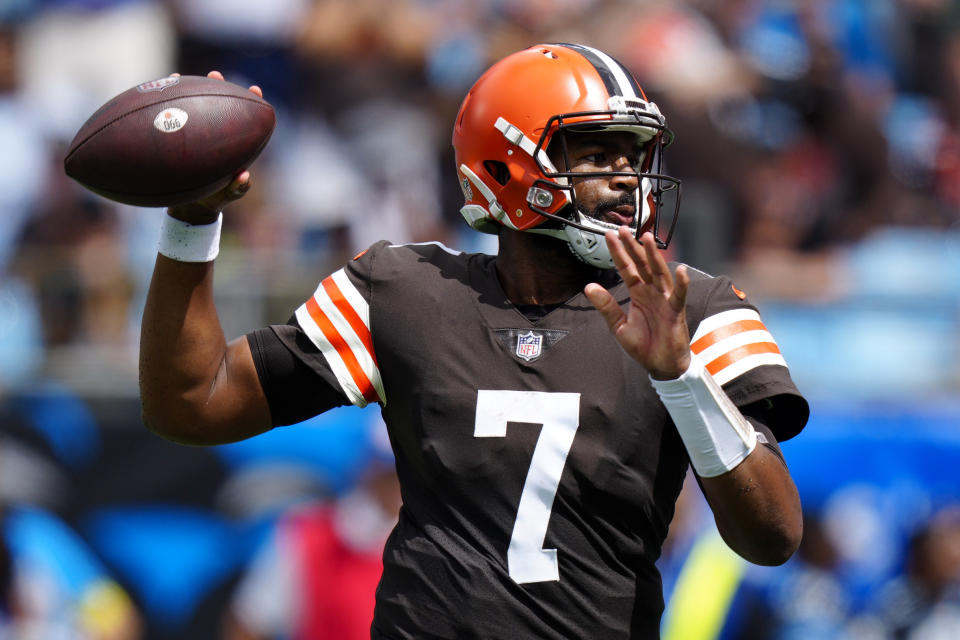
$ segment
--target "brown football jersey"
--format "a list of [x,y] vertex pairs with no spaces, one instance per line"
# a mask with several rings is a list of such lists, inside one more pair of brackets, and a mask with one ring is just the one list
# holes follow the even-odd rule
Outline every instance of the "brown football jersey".
[[[401,245],[379,242],[324,281],[289,322],[251,335],[255,358],[277,423],[286,423],[339,404],[380,404],[394,450],[403,499],[399,522],[387,543],[372,632],[373,638],[408,639],[441,638],[656,638],[663,606],[660,576],[655,566],[689,462],[674,425],[650,383],[646,370],[619,347],[600,315],[581,292],[534,322],[510,303],[499,284],[492,255],[458,253],[436,243]],[[693,351],[739,407],[763,402],[777,440],[790,438],[804,426],[808,408],[790,378],[786,363],[756,310],[729,281],[692,270],[687,312]],[[626,289],[612,270],[603,283],[626,305]]]

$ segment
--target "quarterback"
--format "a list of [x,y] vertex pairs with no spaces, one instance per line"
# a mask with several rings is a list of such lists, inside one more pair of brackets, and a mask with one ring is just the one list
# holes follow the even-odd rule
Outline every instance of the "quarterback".
[[452,128],[457,177],[464,193],[463,217],[474,230],[499,235],[498,255],[466,254],[436,243],[400,245],[379,241],[321,282],[288,320],[227,342],[213,302],[212,281],[222,207],[243,194],[251,177],[245,171],[221,194],[167,211],[143,321],[140,367],[143,411],[147,427],[175,441],[204,445],[238,440],[343,405],[377,404],[389,429],[403,500],[398,522],[385,547],[371,635],[375,639],[657,638],[664,597],[656,564],[687,469],[692,466],[726,544],[751,563],[782,564],[795,552],[801,536],[801,502],[777,444],[804,428],[809,407],[792,382],[786,362],[756,308],[727,280],[663,259],[679,206],[679,181],[663,173],[663,153],[674,135],[626,68],[601,50],[575,44],[543,44],[510,55],[493,65],[467,93]]

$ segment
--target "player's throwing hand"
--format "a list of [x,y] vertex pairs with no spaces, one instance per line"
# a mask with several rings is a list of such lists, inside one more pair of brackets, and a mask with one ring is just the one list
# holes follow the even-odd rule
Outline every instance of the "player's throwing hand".
[[[250,171],[244,170],[236,174],[232,181],[221,190],[198,201],[177,206],[169,207],[168,211],[170,215],[181,220],[195,224],[209,224],[216,220],[222,208],[231,202],[240,198],[250,189]],[[208,73],[207,77],[218,80],[224,81],[225,79],[221,72],[215,70]],[[251,85],[248,90],[258,97],[263,98],[262,89],[256,85]],[[180,73],[174,73],[170,76],[180,76]]]

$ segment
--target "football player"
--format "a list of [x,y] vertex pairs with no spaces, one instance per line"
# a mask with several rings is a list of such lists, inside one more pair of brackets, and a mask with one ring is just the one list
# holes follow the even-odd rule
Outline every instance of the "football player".
[[726,544],[751,562],[773,566],[788,560],[800,542],[802,524],[798,494],[777,444],[802,430],[809,411],[757,310],[729,280],[665,261],[661,250],[669,241],[677,209],[665,204],[680,182],[662,173],[662,154],[674,135],[626,68],[601,50],[573,44],[544,44],[509,55],[485,72],[465,97],[453,126],[456,170],[466,199],[461,213],[475,230],[499,234],[498,255],[464,254],[436,243],[400,245],[381,240],[324,280],[287,321],[226,342],[213,304],[212,281],[222,208],[250,185],[244,171],[227,190],[206,200],[168,210],[143,321],[140,373],[144,416],[149,427],[172,440],[206,445],[240,439],[343,405],[379,404],[394,450],[404,503],[387,546],[371,632],[373,638],[656,638],[664,602],[656,562],[688,465],[692,465]]

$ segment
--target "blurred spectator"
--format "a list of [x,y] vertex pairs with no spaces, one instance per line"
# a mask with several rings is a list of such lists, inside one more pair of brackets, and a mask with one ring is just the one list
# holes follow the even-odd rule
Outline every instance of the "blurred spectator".
[[383,546],[396,521],[401,502],[398,482],[392,466],[376,461],[355,488],[333,502],[296,507],[281,519],[275,532],[255,558],[248,573],[239,586],[225,622],[223,640],[260,640],[289,638],[293,640],[362,640],[370,637],[375,591],[381,575]]
[[99,377],[91,382],[102,384],[109,380],[118,387],[130,384],[135,367],[135,336],[131,333],[129,320],[133,289],[116,206],[103,200],[84,194],[78,186],[70,184],[62,176],[50,182],[58,187],[47,194],[21,231],[18,253],[11,268],[31,287],[36,297],[44,344],[48,348],[44,371],[47,375],[82,387],[85,380],[77,377],[77,372],[96,368]]
[[892,640],[946,640],[956,637],[960,626],[960,505],[944,509],[935,515],[909,541],[905,574],[888,583],[877,596],[874,616],[880,620],[884,633],[880,637]]
[[165,76],[172,71],[174,39],[168,12],[161,3],[150,0],[73,0],[61,2],[44,2],[44,10],[18,28],[17,75],[24,100],[42,119],[43,126],[53,140],[68,143],[85,119],[110,97],[149,79]]
[[[303,53],[313,58],[337,60],[340,64],[392,63],[419,66],[424,59],[425,51],[447,24],[444,20],[451,12],[449,8],[425,0],[401,0],[394,2],[382,2],[378,0],[321,0],[315,2],[303,23],[298,45]],[[457,1],[449,3],[458,14],[466,8],[466,4]],[[486,2],[478,2],[476,8],[479,15],[484,15]]]
[[678,558],[682,563],[676,570],[676,575],[666,575],[665,587],[672,583],[672,590],[667,595],[668,603],[661,621],[661,632],[663,640],[714,640],[719,637],[725,621],[730,614],[731,603],[740,586],[746,563],[726,546],[715,527],[711,523],[695,531],[687,551]]
[[36,508],[20,507],[0,507],[0,632],[0,637],[23,640],[135,640],[141,637],[141,624],[139,615],[125,591],[112,579],[78,536],[52,514]]
[[43,356],[41,331],[39,327],[41,323],[33,293],[20,278],[0,276],[0,364],[0,396],[15,389],[28,387],[36,381],[36,376],[41,366]]
[[184,74],[203,75],[214,69],[221,71],[228,80],[244,86],[255,83],[262,87],[265,96],[279,109],[281,123],[291,106],[303,107],[298,102],[303,71],[294,55],[294,46],[299,32],[310,8],[311,0],[275,0],[268,2],[253,0],[169,0],[168,4],[176,29],[176,69]]
[[745,640],[853,640],[854,636],[849,627],[853,617],[853,603],[837,572],[838,552],[817,514],[807,511],[804,516],[804,536],[798,553],[782,570],[748,569],[721,637]]
[[16,248],[16,242],[19,231],[39,196],[49,169],[47,139],[44,134],[43,121],[26,103],[17,75],[17,49],[18,31],[11,26],[0,23],[0,148],[4,149],[4,156],[0,163],[0,240],[0,278],[4,277],[8,263]]

